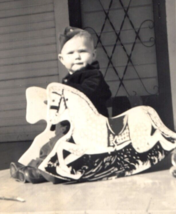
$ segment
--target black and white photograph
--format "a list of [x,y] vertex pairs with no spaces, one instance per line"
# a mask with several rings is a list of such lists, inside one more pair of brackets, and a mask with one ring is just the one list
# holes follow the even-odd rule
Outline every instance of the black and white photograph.
[[176,0],[0,0],[0,214],[176,214],[176,74]]

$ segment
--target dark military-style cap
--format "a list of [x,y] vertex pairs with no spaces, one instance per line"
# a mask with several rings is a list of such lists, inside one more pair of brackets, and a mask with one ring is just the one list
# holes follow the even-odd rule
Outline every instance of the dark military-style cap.
[[60,45],[59,49],[60,53],[62,49],[64,45],[64,44],[76,35],[82,32],[85,32],[89,34],[88,32],[79,28],[73,27],[66,27],[63,35],[62,33],[59,38],[59,47]]

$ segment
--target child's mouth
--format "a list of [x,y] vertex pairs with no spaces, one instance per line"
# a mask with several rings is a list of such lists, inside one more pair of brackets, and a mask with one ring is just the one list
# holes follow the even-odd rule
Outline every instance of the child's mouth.
[[75,65],[83,65],[83,63],[79,62],[81,63],[75,63]]

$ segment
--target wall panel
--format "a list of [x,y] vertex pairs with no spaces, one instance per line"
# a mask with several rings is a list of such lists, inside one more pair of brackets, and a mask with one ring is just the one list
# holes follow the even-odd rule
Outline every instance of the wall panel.
[[34,125],[31,125],[26,122],[26,103],[25,90],[31,86],[36,86],[45,88],[50,82],[58,82],[59,78],[57,52],[57,45],[56,30],[55,15],[54,0],[17,0],[19,1],[11,0],[0,0],[0,142],[32,140],[35,136],[43,130],[45,126],[45,122],[40,122]]

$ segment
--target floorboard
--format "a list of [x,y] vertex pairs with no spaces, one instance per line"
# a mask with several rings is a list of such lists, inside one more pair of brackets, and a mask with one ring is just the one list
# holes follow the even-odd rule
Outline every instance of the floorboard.
[[112,180],[97,182],[77,184],[78,185],[67,185],[61,184],[53,185],[52,183],[28,184],[19,183],[9,177],[9,170],[2,170],[0,173],[0,196],[8,197],[12,196],[24,198],[26,202],[22,203],[20,202],[0,200],[0,213],[3,214],[11,213],[22,214],[86,214],[160,214],[176,214],[176,179],[172,177],[168,170],[146,173],[129,177]]

